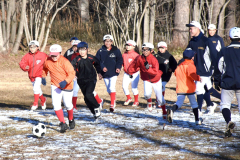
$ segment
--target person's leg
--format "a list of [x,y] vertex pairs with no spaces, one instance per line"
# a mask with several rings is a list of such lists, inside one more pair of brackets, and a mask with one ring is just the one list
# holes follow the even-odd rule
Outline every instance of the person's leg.
[[38,108],[38,104],[39,96],[42,95],[41,84],[41,78],[40,77],[36,77],[34,82],[32,82],[33,85],[34,99],[33,105],[31,106],[31,110],[36,110]]
[[115,108],[116,102],[115,104],[116,98],[116,86],[117,76],[114,76],[110,78],[109,81],[109,87],[111,99],[110,111],[113,112]]
[[151,97],[152,91],[152,83],[147,81],[143,81],[144,83],[144,96],[147,101],[147,107],[150,112],[152,111],[152,101]]
[[185,95],[177,95],[177,99],[176,103],[172,106],[172,108],[167,110],[167,121],[171,123],[173,122],[173,113],[180,108],[181,108],[182,105],[185,99]]
[[201,124],[202,121],[199,121],[199,116],[198,105],[196,101],[195,96],[194,94],[190,94],[192,95],[187,95],[188,98],[190,102],[193,112],[194,116],[195,116],[195,120],[196,124]]
[[240,114],[240,90],[236,90],[235,92],[238,103],[238,104],[239,116]]
[[128,105],[131,101],[132,103],[132,99],[131,99],[128,87],[131,81],[131,79],[127,73],[124,73],[122,85],[123,90],[127,98],[127,99],[124,104],[124,105]]
[[139,71],[133,74],[132,83],[132,91],[134,95],[134,102],[132,106],[138,106],[139,105],[138,96],[139,92],[138,94],[138,87],[139,79],[140,75],[139,77]]
[[79,88],[79,86],[76,79],[75,81],[74,79],[73,92],[72,103],[75,110],[77,110],[76,103],[77,105],[77,100]]
[[196,81],[196,89],[197,101],[199,110],[201,111],[202,109],[203,100],[205,92],[204,86],[205,84],[204,80],[205,78],[201,76],[202,81],[200,82],[201,81]]

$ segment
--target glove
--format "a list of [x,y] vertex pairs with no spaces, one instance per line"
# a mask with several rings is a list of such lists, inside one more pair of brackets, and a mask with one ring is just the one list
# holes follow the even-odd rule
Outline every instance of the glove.
[[65,80],[59,83],[61,89],[65,88],[67,84],[67,82]]
[[144,64],[146,69],[148,70],[149,69],[149,65],[147,61],[145,61]]
[[131,78],[133,78],[133,76],[131,75],[128,76]]
[[214,86],[216,86],[214,88],[219,91],[220,91],[221,86],[220,88],[220,82],[214,82]]
[[42,83],[41,81],[42,85],[46,86],[46,78],[42,78]]

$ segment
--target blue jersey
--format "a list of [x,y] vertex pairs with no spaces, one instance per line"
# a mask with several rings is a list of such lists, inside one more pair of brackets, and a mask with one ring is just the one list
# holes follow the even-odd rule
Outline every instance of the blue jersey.
[[222,38],[216,34],[213,36],[209,36],[209,38],[212,42],[214,46],[217,51],[217,52],[221,52],[219,51],[224,47],[225,47],[224,43]]
[[[107,50],[107,49],[104,44],[97,52],[96,57],[99,60],[101,68],[101,74],[103,77],[104,78],[109,78],[114,76],[118,76],[119,74],[120,73],[116,73],[116,69],[121,69],[123,62],[123,60],[122,55],[120,51],[116,46],[112,46],[111,50]],[[107,72],[103,72],[103,68],[105,67],[107,68]]]

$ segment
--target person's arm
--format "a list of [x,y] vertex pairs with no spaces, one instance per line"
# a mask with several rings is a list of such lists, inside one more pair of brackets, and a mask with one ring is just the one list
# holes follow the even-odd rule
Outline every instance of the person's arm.
[[77,64],[79,63],[77,63],[79,59],[80,58],[82,57],[78,56],[74,58],[71,62],[72,65],[75,71],[76,71],[77,67]]
[[188,73],[187,71],[189,78],[190,76],[192,80],[196,81],[200,81],[200,77],[201,76],[197,75],[196,71],[196,67],[193,65],[189,65],[188,68]]
[[140,63],[141,57],[139,54],[139,56],[135,58],[129,66],[127,70],[128,74],[131,75],[137,72],[138,67],[140,67]]
[[24,71],[28,71],[29,69],[29,64],[27,60],[27,55],[25,55],[21,60],[19,63],[20,68]]
[[98,74],[101,73],[101,69],[99,61],[95,56],[91,56],[93,57],[93,64]]
[[169,59],[169,67],[171,70],[171,72],[174,72],[177,67],[177,62],[175,58],[171,55]]
[[152,67],[149,67],[149,69],[147,71],[149,75],[153,75],[153,76],[157,75],[157,74],[159,71],[159,65],[158,60],[154,57],[151,59],[152,63]]
[[116,59],[116,69],[117,69],[121,70],[123,63],[123,58],[121,53],[119,49],[117,50]]
[[66,60],[63,64],[65,65],[63,66],[66,73],[67,73],[67,78],[66,76],[65,80],[67,83],[68,84],[72,82],[75,77],[75,73],[76,74],[74,69],[72,65],[69,61]]
[[42,78],[45,78],[47,75],[48,73],[47,62],[46,60],[43,66]]

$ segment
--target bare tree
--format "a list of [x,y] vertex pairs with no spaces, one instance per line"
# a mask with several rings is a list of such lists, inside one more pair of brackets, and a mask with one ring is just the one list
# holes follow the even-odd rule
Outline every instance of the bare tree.
[[236,26],[236,14],[237,0],[231,0],[227,6],[227,11],[226,24],[225,35],[229,35],[229,31],[231,28]]
[[148,42],[149,42],[149,35],[150,31],[149,29],[150,25],[149,20],[150,16],[149,12],[150,13],[149,5],[149,1],[147,0],[145,6],[146,4],[146,11],[144,15],[143,30],[143,43]]
[[81,18],[83,22],[88,22],[90,18],[89,13],[89,0],[78,0],[79,4],[78,2],[80,8]]

